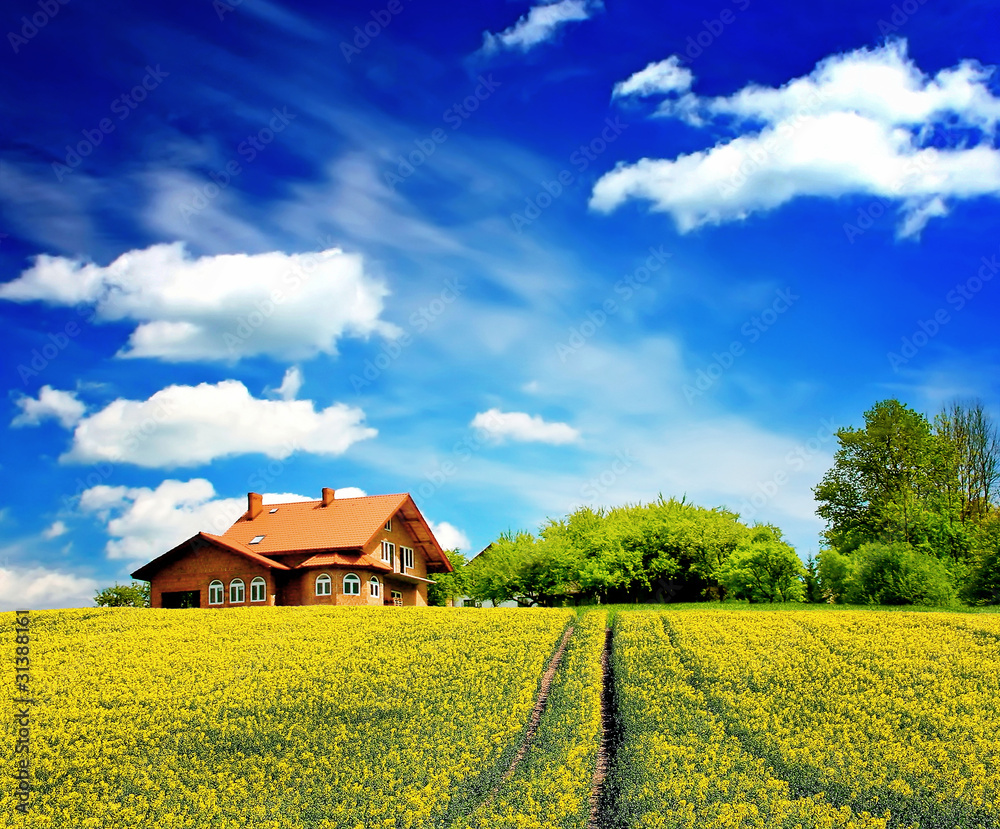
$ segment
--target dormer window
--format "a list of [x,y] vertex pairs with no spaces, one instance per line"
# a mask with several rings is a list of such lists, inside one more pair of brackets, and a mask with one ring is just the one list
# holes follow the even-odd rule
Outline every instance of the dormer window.
[[266,537],[263,535],[258,535],[253,538],[248,544],[254,545],[258,544]]

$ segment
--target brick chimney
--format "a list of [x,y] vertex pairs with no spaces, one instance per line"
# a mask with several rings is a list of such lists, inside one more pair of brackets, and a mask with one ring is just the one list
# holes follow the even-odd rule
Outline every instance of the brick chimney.
[[248,492],[248,510],[247,514],[248,520],[253,520],[262,513],[262,495],[254,492]]
[[324,487],[322,490],[322,506],[325,507],[330,505],[334,501],[335,495],[335,489]]

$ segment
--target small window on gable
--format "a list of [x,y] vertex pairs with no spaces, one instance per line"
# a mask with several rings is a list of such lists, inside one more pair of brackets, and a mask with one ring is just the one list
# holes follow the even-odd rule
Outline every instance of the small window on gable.
[[263,535],[257,535],[248,543],[252,545],[258,544],[266,537]]
[[385,531],[392,531],[392,522],[391,518],[386,522],[384,527]]
[[328,574],[322,574],[316,578],[315,587],[316,596],[327,596],[331,595],[332,589],[332,580]]

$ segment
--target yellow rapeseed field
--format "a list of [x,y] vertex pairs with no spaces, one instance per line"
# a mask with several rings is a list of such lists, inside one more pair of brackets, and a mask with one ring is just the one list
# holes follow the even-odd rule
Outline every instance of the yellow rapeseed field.
[[886,613],[878,611],[745,613],[725,611],[620,613],[615,658],[625,739],[618,754],[619,813],[625,825],[636,827],[919,827],[926,829],[997,827],[1000,823],[1000,617],[988,615]]
[[[29,818],[16,814],[10,786],[0,787],[0,826],[39,829],[187,829],[396,828],[433,826],[446,813],[454,793],[492,786],[517,748],[537,692],[540,675],[573,612],[494,610],[288,607],[219,611],[186,610],[94,609],[32,613],[32,790]],[[14,740],[9,732],[4,740],[5,768],[10,768]],[[3,682],[7,698],[16,698],[12,673]],[[3,614],[5,629],[11,631],[13,614]]]
[[[601,654],[608,615],[604,610],[508,610],[297,607],[200,611],[92,609],[31,613],[31,791],[29,816],[16,813],[14,785],[0,787],[0,829],[201,829],[586,829],[600,733]],[[617,829],[999,829],[1000,819],[1000,616],[866,611],[617,610],[612,670],[619,723],[601,826]],[[568,624],[574,627],[534,738],[511,775],[503,777],[521,745],[543,672]],[[2,752],[5,769],[12,770],[15,718],[8,714]],[[2,683],[9,712],[20,694],[10,673]],[[0,614],[10,632],[14,614]]]

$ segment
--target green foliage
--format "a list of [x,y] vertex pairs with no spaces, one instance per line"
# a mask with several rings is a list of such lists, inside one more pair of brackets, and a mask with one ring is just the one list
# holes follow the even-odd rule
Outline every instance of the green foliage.
[[733,598],[745,598],[752,602],[801,601],[805,598],[805,584],[806,570],[792,547],[782,540],[780,530],[770,526],[763,525],[753,528],[751,535],[718,567],[717,574],[720,581]]
[[994,510],[987,521],[980,527],[976,539],[977,558],[972,566],[963,591],[963,598],[975,604],[1000,604],[1000,511]]
[[95,596],[95,605],[101,607],[150,607],[150,584],[146,582],[133,582],[129,585],[120,585],[116,582],[114,586],[98,591]]
[[926,605],[947,605],[955,599],[955,593],[947,567],[938,559],[903,542],[888,543],[872,542],[862,546],[855,554],[844,596],[849,603],[899,605],[905,604]]
[[434,574],[433,584],[428,585],[428,606],[446,606],[448,601],[467,594],[467,575],[466,571],[467,561],[458,549],[444,551],[454,570],[450,573]]
[[851,560],[834,549],[822,550],[817,558],[817,567],[821,595],[824,602],[843,602],[851,572]]
[[805,566],[805,574],[803,582],[804,588],[804,601],[811,603],[818,603],[824,601],[819,574],[819,566],[817,558],[811,554],[807,559]]
[[[931,421],[896,400],[884,400],[865,413],[865,428],[837,430],[840,447],[835,455],[834,464],[814,491],[818,504],[817,513],[827,521],[825,539],[837,553],[830,552],[819,568],[821,589],[830,599],[845,600],[848,594],[869,601],[889,601],[905,603],[939,603],[958,586],[963,597],[975,602],[990,601],[992,583],[989,533],[983,530],[997,513],[996,495],[1000,484],[1000,445],[997,429],[980,402],[950,404]],[[887,578],[886,584],[875,584],[877,578]]]
[[[525,532],[505,533],[469,565],[468,594],[480,600],[504,601],[512,598],[526,604],[553,605],[569,601],[586,603],[629,600],[640,595],[660,600],[678,595],[694,598],[702,595],[720,598],[726,593],[720,576],[732,556],[743,547],[754,552],[748,560],[750,579],[760,573],[759,599],[801,598],[800,563],[775,528],[749,530],[736,514],[722,508],[709,509],[661,496],[656,502],[605,509],[580,508],[566,518],[547,521],[537,537]],[[795,570],[794,579],[782,574]]]

